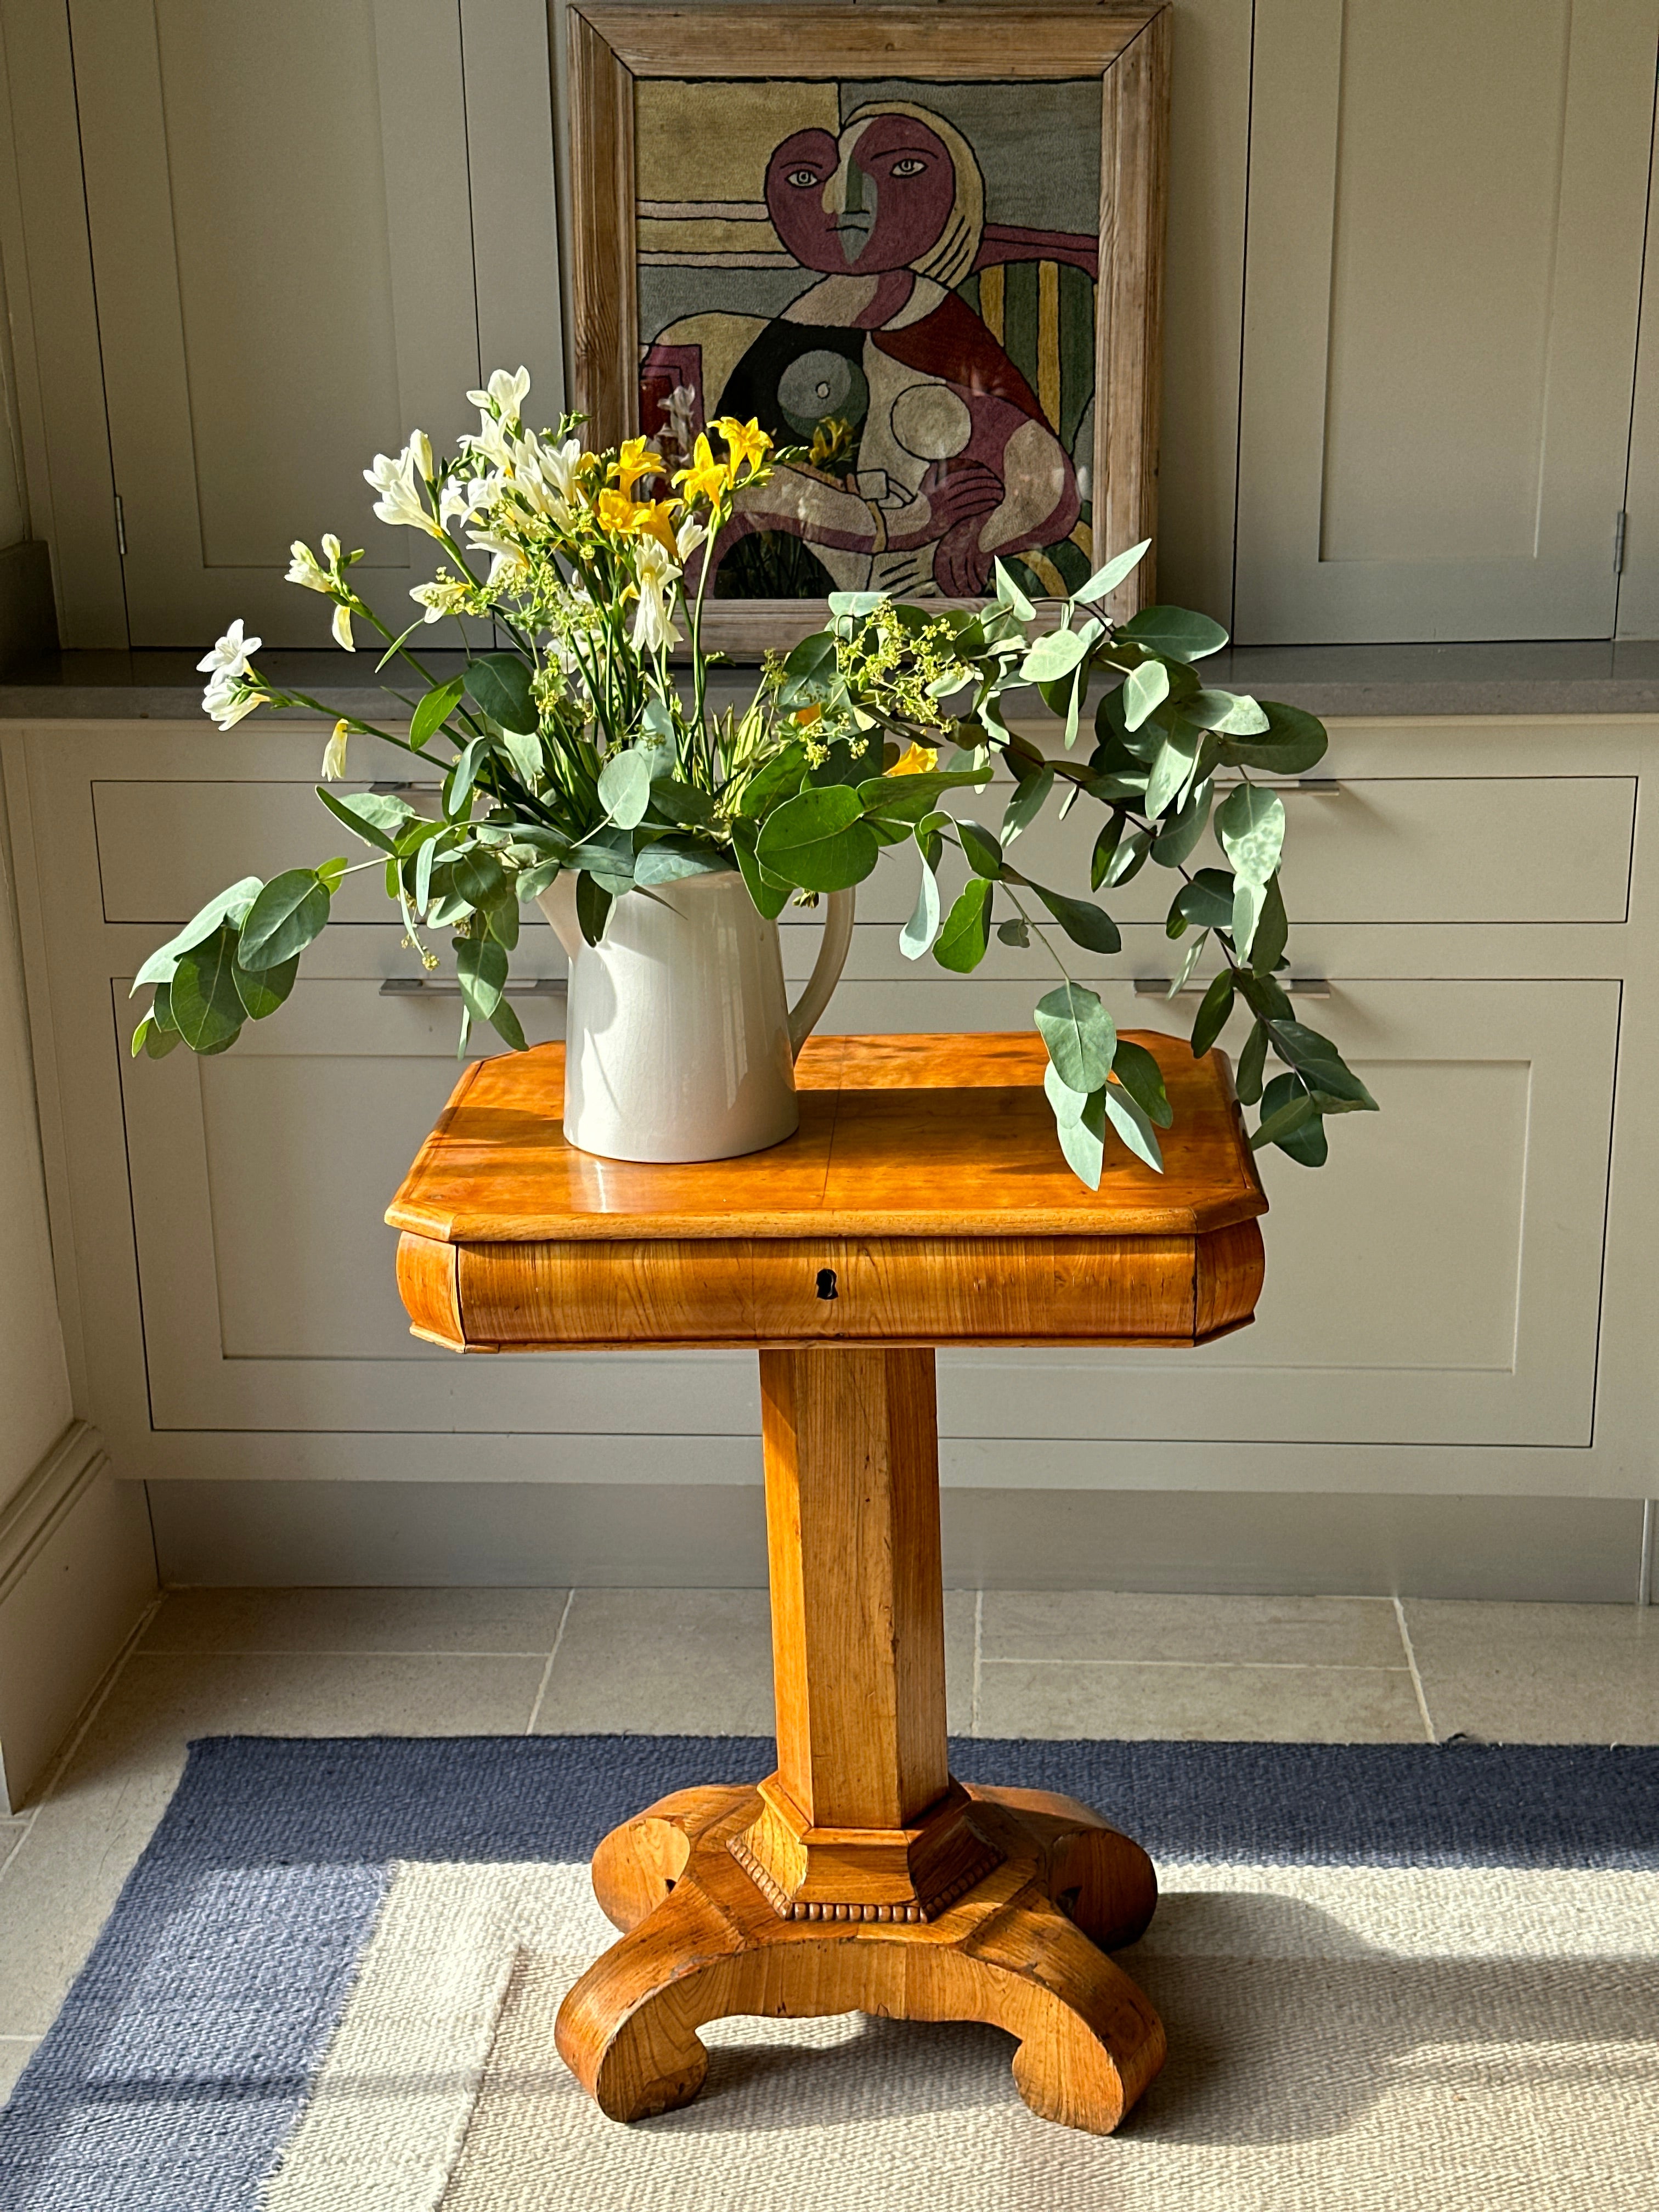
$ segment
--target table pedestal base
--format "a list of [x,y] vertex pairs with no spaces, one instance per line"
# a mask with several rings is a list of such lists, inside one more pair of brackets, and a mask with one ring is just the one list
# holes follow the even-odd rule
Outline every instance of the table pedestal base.
[[[1013,2075],[1024,2102],[1040,2117],[1096,2133],[1109,2133],[1164,2063],[1164,2033],[1147,1998],[1104,1953],[1136,1940],[1156,1905],[1156,1877],[1146,1852],[1073,1799],[1045,1792],[951,1785],[956,1821],[978,1844],[978,1863],[998,1862],[965,1893],[932,1904],[927,1917],[907,1917],[903,1905],[818,1903],[817,1917],[788,1917],[745,1870],[746,1838],[779,1794],[775,1777],[764,1799],[755,1787],[712,1786],[678,1791],[611,1832],[594,1856],[593,1880],[600,1906],[625,1935],[571,1989],[557,2021],[558,2051],[608,2117],[629,2121],[682,2106],[698,2094],[708,2063],[696,2027],[726,2015],[813,2016],[854,2011],[915,2020],[987,2021],[1017,2037]],[[891,1849],[902,1859],[907,1842],[900,1831]]]

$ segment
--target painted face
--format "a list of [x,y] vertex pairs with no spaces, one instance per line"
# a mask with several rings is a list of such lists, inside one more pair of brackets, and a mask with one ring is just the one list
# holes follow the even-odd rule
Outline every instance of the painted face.
[[824,130],[803,130],[781,143],[770,156],[766,181],[766,204],[780,237],[804,266],[825,272],[872,274],[913,265],[924,257],[945,228],[957,193],[951,157],[935,132],[912,117],[885,113],[850,125],[836,140]]

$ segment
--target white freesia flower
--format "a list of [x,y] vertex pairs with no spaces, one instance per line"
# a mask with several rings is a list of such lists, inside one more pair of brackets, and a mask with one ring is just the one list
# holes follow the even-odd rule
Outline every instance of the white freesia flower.
[[262,639],[245,637],[243,619],[236,618],[198,665],[198,670],[216,678],[222,676],[233,680],[243,674],[252,654],[261,648]]
[[341,555],[341,542],[337,536],[331,532],[324,532],[321,542],[325,561],[332,568],[338,565]]
[[337,721],[325,747],[321,767],[321,775],[325,781],[343,780],[347,771],[347,745],[349,729],[347,722],[343,719]]
[[442,579],[411,588],[410,597],[425,609],[424,621],[434,623],[459,611],[466,596],[469,586],[459,580]]
[[258,690],[245,689],[239,677],[221,670],[215,674],[204,692],[204,709],[223,732],[229,730],[261,704],[264,697]]
[[688,561],[691,554],[708,541],[709,532],[702,523],[688,515],[682,522],[676,534],[676,540],[679,558],[682,565]]
[[635,550],[638,599],[631,635],[633,644],[641,652],[655,652],[680,642],[681,635],[672,619],[674,582],[680,572],[660,544],[653,538],[642,536]]
[[346,605],[339,604],[334,610],[331,623],[333,635],[342,648],[349,652],[355,652],[355,642],[351,625],[351,611]]
[[486,580],[486,587],[493,591],[526,570],[526,563],[523,551],[517,544],[491,529],[469,531],[466,543],[475,550],[492,555],[492,564]]
[[435,473],[432,446],[429,438],[422,431],[416,429],[410,434],[408,450],[414,458],[422,480],[430,483]]
[[378,519],[391,526],[415,527],[438,537],[441,528],[426,507],[417,477],[418,457],[414,441],[423,434],[417,432],[397,459],[377,454],[373,468],[363,472],[366,482],[380,495],[374,511]]
[[329,574],[304,541],[295,539],[291,545],[291,559],[285,579],[292,584],[324,593],[331,592],[332,586]]
[[493,402],[503,420],[512,421],[520,416],[531,384],[529,371],[521,366],[515,376],[502,369],[494,371],[489,379],[487,389],[470,391],[466,396],[470,403],[489,415]]

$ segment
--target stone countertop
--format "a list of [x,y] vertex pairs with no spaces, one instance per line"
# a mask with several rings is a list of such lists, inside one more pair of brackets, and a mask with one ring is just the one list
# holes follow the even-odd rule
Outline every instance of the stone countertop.
[[[1328,719],[1377,717],[1659,714],[1659,641],[1571,641],[1228,648],[1204,663],[1206,676],[1219,685],[1296,705]],[[199,715],[202,684],[194,652],[147,651],[127,653],[67,652],[0,680],[0,720],[193,720]],[[330,711],[375,720],[397,717],[399,702],[374,681],[373,659],[363,652],[354,666],[337,653],[288,650],[262,653],[260,665],[285,688],[303,690],[325,702]],[[425,657],[437,678],[459,667],[459,654],[434,652]]]

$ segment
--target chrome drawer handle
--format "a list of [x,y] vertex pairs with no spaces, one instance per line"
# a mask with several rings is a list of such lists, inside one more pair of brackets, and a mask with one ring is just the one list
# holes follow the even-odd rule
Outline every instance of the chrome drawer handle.
[[[455,981],[421,978],[393,977],[382,980],[379,988],[379,996],[401,998],[423,994],[432,997],[459,997],[461,987]],[[566,979],[545,978],[507,982],[503,995],[519,998],[565,998],[568,989]]]
[[[1306,975],[1279,979],[1280,987],[1288,995],[1328,1000],[1332,995],[1332,985],[1327,978]],[[1172,978],[1165,976],[1138,976],[1133,979],[1133,991],[1138,996],[1170,998]],[[1199,995],[1208,988],[1210,978],[1188,981],[1176,995]]]

